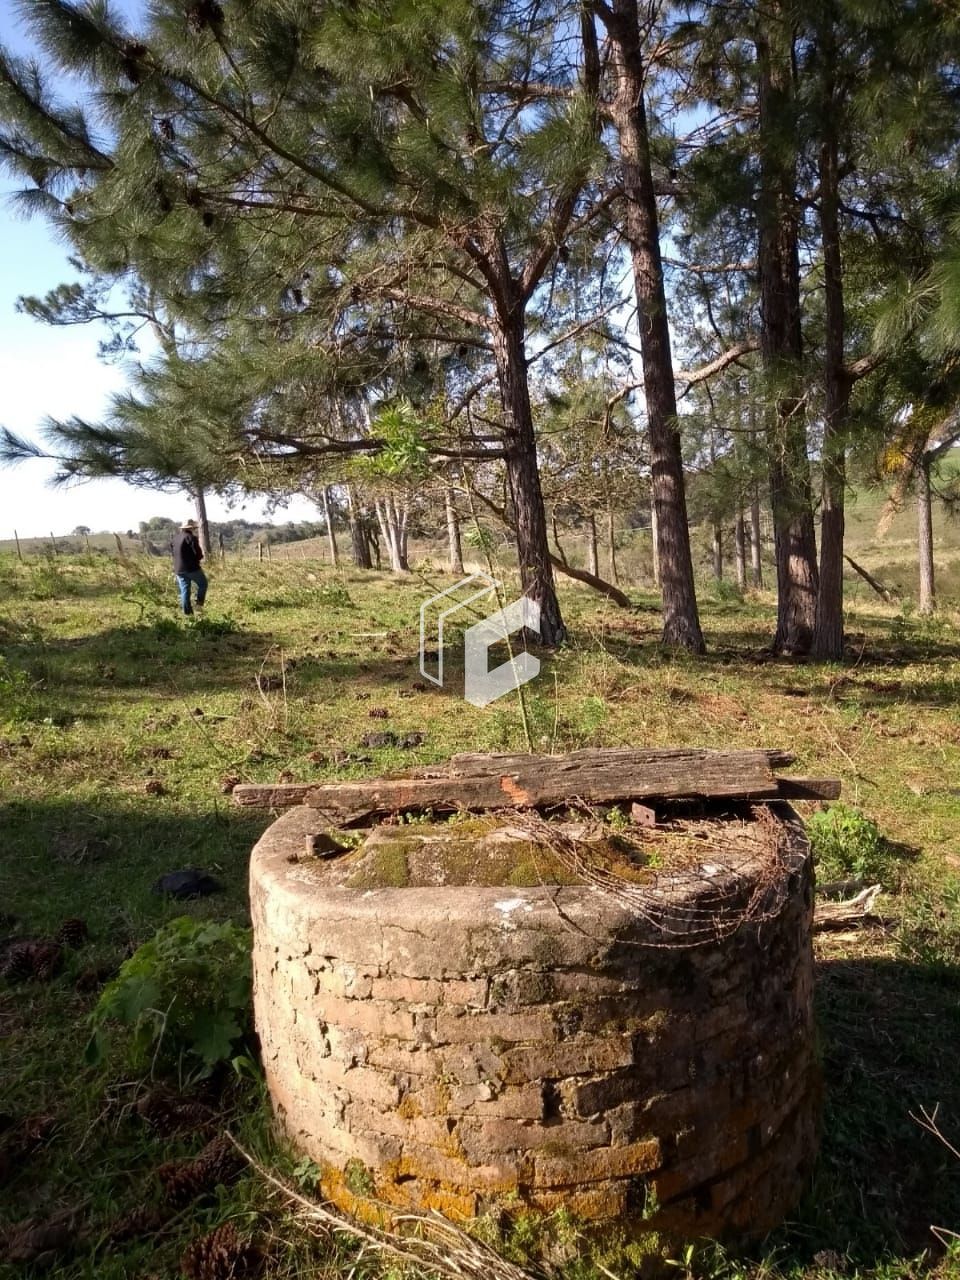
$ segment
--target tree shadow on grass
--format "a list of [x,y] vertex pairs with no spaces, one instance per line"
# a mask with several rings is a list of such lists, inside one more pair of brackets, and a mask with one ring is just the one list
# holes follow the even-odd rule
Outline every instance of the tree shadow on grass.
[[[219,795],[206,813],[182,812],[163,800],[129,801],[76,801],[64,796],[42,801],[9,799],[0,804],[0,829],[2,833],[3,912],[16,920],[6,929],[31,934],[52,931],[63,918],[76,915],[86,919],[95,942],[125,946],[145,940],[164,921],[181,913],[244,918],[247,913],[247,866],[251,848],[272,819],[267,813],[241,810]],[[204,868],[222,883],[225,891],[191,904],[164,898],[152,893],[152,885],[165,872],[186,867]]]
[[960,1162],[913,1118],[938,1107],[944,1133],[956,1144],[960,1131],[960,1074],[957,1070],[957,1048],[960,1043],[960,966],[938,963],[927,964],[874,958],[825,960],[818,965],[816,995],[825,1099],[820,1157],[809,1193],[791,1223],[764,1247],[774,1244],[801,1263],[809,1264],[819,1251],[835,1252],[857,1266],[878,1266],[892,1256],[913,1256],[927,1249],[934,1258],[943,1250],[930,1230],[933,1225],[960,1230]]

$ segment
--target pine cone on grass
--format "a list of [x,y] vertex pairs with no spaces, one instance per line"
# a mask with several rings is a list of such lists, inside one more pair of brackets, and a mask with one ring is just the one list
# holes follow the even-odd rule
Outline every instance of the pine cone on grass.
[[141,1204],[116,1218],[108,1227],[106,1239],[112,1244],[116,1244],[138,1240],[154,1235],[161,1230],[170,1217],[169,1212],[157,1205]]
[[21,942],[14,943],[5,950],[0,975],[10,981],[22,981],[34,979],[40,981],[49,981],[59,970],[62,963],[63,953],[61,946],[57,942],[38,940],[26,940]]
[[188,1247],[182,1257],[180,1265],[182,1275],[189,1280],[252,1280],[261,1273],[264,1261],[262,1250],[251,1239],[241,1237],[232,1223],[228,1222],[221,1225],[206,1235],[196,1238]]
[[0,1186],[18,1173],[40,1147],[50,1140],[57,1126],[57,1117],[47,1114],[34,1114],[15,1122],[11,1116],[0,1137]]
[[63,921],[55,935],[54,942],[78,950],[89,938],[89,932],[87,924],[82,918],[72,917]]
[[217,1113],[214,1108],[195,1098],[186,1097],[162,1086],[157,1086],[138,1099],[136,1109],[138,1116],[160,1135],[165,1136],[186,1130],[201,1131],[211,1128],[217,1120]]
[[233,1143],[224,1135],[220,1135],[209,1142],[194,1159],[166,1162],[158,1167],[157,1172],[167,1200],[173,1207],[182,1207],[204,1194],[210,1192],[218,1185],[227,1185],[236,1179],[244,1163]]
[[27,980],[33,976],[33,950],[34,944],[30,942],[20,942],[9,946],[5,952],[0,970],[0,976],[12,982]]

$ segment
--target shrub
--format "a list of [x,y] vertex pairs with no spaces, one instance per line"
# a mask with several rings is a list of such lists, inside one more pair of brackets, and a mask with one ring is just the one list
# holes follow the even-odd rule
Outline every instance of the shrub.
[[890,878],[894,864],[894,857],[889,845],[875,822],[857,809],[840,803],[813,815],[806,824],[819,880],[830,880],[851,877],[885,885]]
[[118,1024],[128,1030],[127,1048],[131,1066],[137,1071],[153,1066],[170,1068],[195,1079],[207,1076],[220,1063],[242,1060],[252,1029],[250,931],[231,924],[179,917],[163,927],[122,965],[118,975],[104,990],[92,1015],[93,1031],[87,1050],[87,1061],[93,1065],[102,1061],[106,1053],[108,1024]]
[[0,724],[5,723],[16,724],[33,718],[36,712],[37,704],[36,696],[30,679],[26,672],[14,666],[0,654]]

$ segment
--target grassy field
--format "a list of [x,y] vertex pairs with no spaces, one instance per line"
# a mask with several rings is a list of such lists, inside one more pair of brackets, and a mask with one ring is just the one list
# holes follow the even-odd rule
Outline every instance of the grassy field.
[[[640,592],[630,614],[563,585],[571,638],[526,691],[526,726],[512,697],[481,711],[418,680],[417,629],[419,603],[450,580],[433,575],[336,574],[309,560],[237,561],[213,572],[209,607],[203,620],[181,620],[165,563],[89,556],[0,565],[0,935],[51,935],[66,917],[83,916],[92,934],[52,981],[0,982],[0,1129],[44,1117],[40,1139],[0,1171],[0,1223],[71,1215],[57,1245],[33,1263],[0,1260],[0,1277],[173,1277],[189,1240],[224,1220],[260,1234],[269,1246],[269,1276],[365,1276],[378,1270],[373,1257],[348,1240],[310,1239],[254,1173],[182,1207],[162,1227],[145,1217],[124,1241],[116,1238],[120,1215],[162,1201],[158,1165],[202,1146],[209,1134],[163,1133],[142,1122],[135,1106],[147,1083],[118,1056],[92,1067],[83,1058],[98,979],[176,915],[246,922],[246,857],[270,815],[237,811],[225,791],[235,781],[365,776],[446,758],[455,751],[626,745],[781,746],[795,751],[801,772],[843,778],[845,800],[876,821],[886,840],[873,869],[884,877],[886,928],[819,938],[817,1001],[826,1091],[822,1157],[806,1200],[784,1230],[740,1258],[698,1253],[675,1273],[731,1277],[960,1276],[960,1251],[944,1252],[930,1226],[960,1229],[960,1162],[910,1117],[938,1106],[944,1133],[960,1146],[960,761],[960,633],[950,613],[926,622],[859,596],[849,619],[850,659],[828,667],[773,661],[762,651],[772,632],[773,599],[704,597],[708,656],[695,660],[661,651],[655,599]],[[222,1119],[274,1168],[303,1182],[310,1175],[274,1142],[257,1079],[228,1084],[215,1101]],[[150,892],[159,875],[183,867],[201,867],[222,882],[225,892],[184,906]],[[425,735],[414,748],[364,746],[371,731]],[[600,1277],[582,1260],[569,1275]]]

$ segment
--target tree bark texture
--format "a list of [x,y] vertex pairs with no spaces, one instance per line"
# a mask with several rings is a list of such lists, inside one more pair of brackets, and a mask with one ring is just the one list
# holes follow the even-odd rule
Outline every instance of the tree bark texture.
[[713,575],[716,581],[722,581],[724,570],[723,547],[723,529],[721,524],[715,522],[712,526],[712,551]]
[[366,569],[372,568],[369,540],[364,523],[363,515],[353,494],[351,487],[347,485],[346,489],[352,554],[356,567]]
[[591,512],[587,518],[587,572],[595,578],[599,576],[598,547],[598,534],[595,514]]
[[761,508],[758,488],[755,484],[750,509],[750,534],[752,583],[755,589],[763,589]]
[[821,238],[824,270],[825,317],[824,389],[825,393],[819,576],[813,654],[823,660],[840,660],[843,655],[843,586],[846,466],[846,443],[851,383],[844,364],[845,316],[839,212],[839,162],[836,123],[835,54],[831,10],[828,6],[821,46],[823,70],[822,136],[819,161]]
[[198,526],[198,536],[202,552],[205,558],[209,559],[211,555],[211,539],[209,523],[206,505],[205,492],[203,486],[197,486],[193,491],[194,504]]
[[338,547],[330,509],[328,488],[324,485],[321,489],[321,503],[326,527],[332,565],[335,569],[339,567],[339,558]]
[[523,593],[540,606],[540,638],[545,645],[559,645],[566,635],[556,592],[550,556],[546,518],[541,488],[528,383],[524,338],[523,306],[517,298],[497,315],[491,326],[500,393],[505,422],[507,472],[515,517],[519,568]]
[[761,355],[769,393],[773,398],[767,431],[778,594],[777,626],[772,648],[779,653],[805,654],[812,646],[816,614],[818,574],[802,382],[802,351],[796,186],[797,148],[793,117],[792,36],[782,4],[774,3],[768,23],[756,40],[760,88],[760,150],[759,259],[761,315]]
[[464,570],[459,516],[457,510],[454,490],[448,486],[444,488],[444,495],[448,542],[448,553],[449,569],[452,574],[458,577],[464,576]]
[[615,0],[598,11],[610,38],[611,73],[614,79],[612,114],[618,133],[625,206],[625,224],[636,290],[651,466],[651,481],[659,534],[659,571],[663,608],[663,642],[699,653],[705,649],[696,600],[663,273],[659,236],[659,226],[644,97],[646,71],[642,46],[637,0]]
[[609,568],[609,579],[615,586],[619,584],[618,570],[616,560],[616,546],[614,516],[612,506],[608,506],[607,517],[607,545]]
[[738,506],[734,529],[734,549],[736,582],[738,590],[743,591],[746,587],[746,534],[744,514],[742,506]]
[[924,453],[917,471],[918,517],[919,609],[921,615],[932,614],[936,606],[935,579],[933,552],[931,465],[929,457]]

